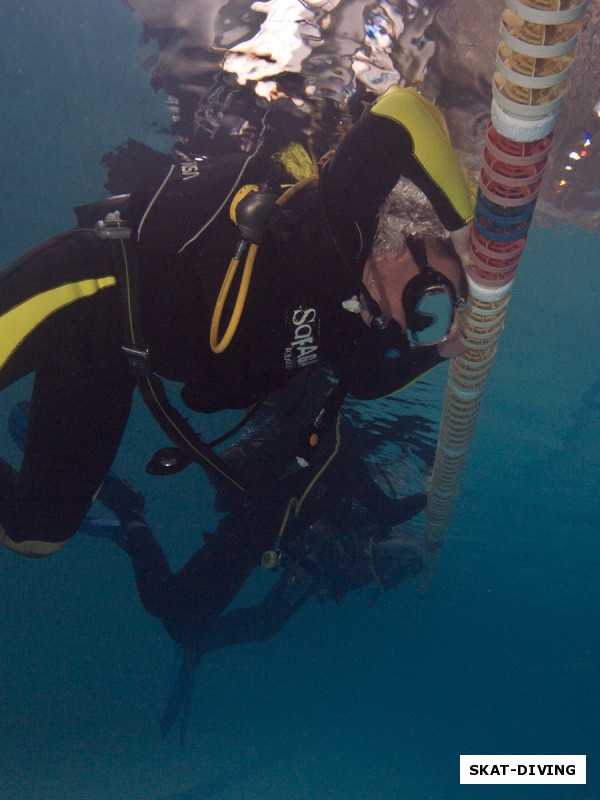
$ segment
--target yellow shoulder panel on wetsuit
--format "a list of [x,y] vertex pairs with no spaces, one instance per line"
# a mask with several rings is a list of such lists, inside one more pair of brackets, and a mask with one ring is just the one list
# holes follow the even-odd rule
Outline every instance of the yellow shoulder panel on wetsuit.
[[0,369],[2,369],[11,356],[21,343],[45,320],[58,310],[82,298],[90,296],[105,288],[115,285],[117,280],[112,276],[86,280],[62,285],[33,296],[29,298],[0,317]]
[[393,86],[385,92],[370,110],[370,113],[390,119],[403,126],[409,133],[412,139],[414,156],[429,175],[449,199],[456,211],[467,224],[473,217],[473,208],[469,186],[458,158],[450,141],[444,117],[434,104],[424,98],[412,87],[404,88]]

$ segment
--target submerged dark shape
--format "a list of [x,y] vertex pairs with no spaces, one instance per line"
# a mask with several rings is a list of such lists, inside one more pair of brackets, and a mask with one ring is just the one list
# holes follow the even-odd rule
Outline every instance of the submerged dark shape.
[[109,179],[105,185],[106,189],[114,195],[118,195],[129,192],[139,179],[140,175],[149,175],[168,167],[172,161],[171,157],[166,154],[158,152],[140,142],[130,139],[127,143],[118,147],[114,152],[107,153],[102,157],[102,161],[108,171]]
[[[491,85],[503,0],[426,0],[418,4],[395,0],[367,3],[351,0],[277,0],[253,3],[248,0],[232,0],[224,5],[212,0],[127,0],[126,4],[144,21],[146,41],[156,40],[157,52],[153,61],[151,81],[154,88],[165,90],[180,106],[174,113],[174,132],[186,140],[193,140],[199,123],[195,112],[222,66],[235,79],[268,102],[281,91],[282,75],[296,74],[304,78],[304,88],[295,87],[296,109],[305,116],[306,125],[318,130],[323,120],[323,108],[333,103],[337,110],[337,121],[326,134],[331,147],[345,122],[345,112],[365,94],[379,94],[394,81],[416,86],[441,106],[447,116],[453,139],[473,173],[477,173],[491,101]],[[596,176],[600,173],[598,100],[600,0],[591,0],[584,21],[571,81],[555,133],[555,143],[541,193],[536,220],[540,223],[570,222],[589,229],[600,227],[600,209]],[[570,160],[571,152],[581,152],[588,134],[592,142],[585,148],[585,158]]]

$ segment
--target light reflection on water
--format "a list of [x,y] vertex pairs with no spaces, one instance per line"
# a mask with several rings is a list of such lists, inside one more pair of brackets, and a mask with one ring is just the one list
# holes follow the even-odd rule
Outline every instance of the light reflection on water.
[[[477,172],[489,110],[500,14],[504,6],[503,0],[434,0],[418,3],[413,0],[382,0],[370,4],[356,0],[275,0],[251,3],[246,0],[232,0],[224,5],[206,0],[128,0],[127,4],[144,21],[145,41],[155,43],[155,55],[148,60],[153,88],[164,90],[170,97],[176,132],[184,137],[193,136],[194,112],[222,67],[241,85],[249,85],[254,94],[268,102],[284,94],[291,97],[306,126],[321,123],[324,104],[332,103],[339,119],[347,121],[343,112],[366,92],[381,93],[394,81],[417,86],[444,109],[454,142],[473,173]],[[596,177],[600,170],[598,150],[594,145],[599,134],[598,96],[600,0],[591,0],[583,26],[575,69],[555,134],[555,143],[538,206],[537,224],[553,224],[560,219],[594,230],[600,223],[600,207]],[[580,151],[588,135],[592,138],[584,163],[574,163],[569,154]],[[331,132],[329,146],[334,144],[336,129]]]

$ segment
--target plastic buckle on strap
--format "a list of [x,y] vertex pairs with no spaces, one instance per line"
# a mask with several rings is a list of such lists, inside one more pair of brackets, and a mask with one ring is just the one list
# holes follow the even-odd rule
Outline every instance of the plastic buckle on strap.
[[105,240],[129,239],[131,236],[131,228],[128,222],[121,219],[120,212],[116,211],[107,215],[104,220],[99,220],[95,226],[95,232],[98,237]]
[[150,375],[152,371],[150,367],[149,358],[149,352],[147,348],[143,349],[134,347],[122,346],[122,350],[126,357],[130,372],[136,380]]

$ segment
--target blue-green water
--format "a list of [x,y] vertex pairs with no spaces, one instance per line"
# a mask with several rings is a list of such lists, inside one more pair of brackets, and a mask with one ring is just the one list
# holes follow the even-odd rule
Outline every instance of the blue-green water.
[[[308,604],[274,641],[214,654],[201,665],[188,745],[160,741],[157,721],[173,656],[172,646],[159,624],[144,613],[136,598],[127,559],[107,542],[78,537],[52,558],[33,563],[0,553],[0,800],[266,800],[288,798],[299,800],[453,800],[457,798],[600,798],[598,539],[600,510],[600,347],[596,324],[600,299],[597,236],[572,228],[533,231],[518,279],[447,543],[435,581],[422,601],[410,587],[386,595],[370,610],[363,595],[349,596],[341,606]],[[149,90],[147,73],[135,66],[140,32],[137,22],[117,0],[97,4],[39,1],[0,7],[3,105],[1,225],[3,265],[47,236],[72,224],[71,206],[102,194],[104,175],[99,155],[130,137],[167,148],[151,125],[164,117],[164,103]],[[162,441],[146,411],[138,404],[117,463],[149,496],[149,517],[175,566],[181,563],[216,519],[203,508],[204,479],[192,468],[174,479],[154,481],[143,473],[147,457]],[[458,775],[459,753],[588,754],[588,786],[460,787]],[[2,415],[29,390],[26,381],[2,394]],[[254,597],[269,580],[258,574],[246,593]],[[17,458],[4,430],[0,430],[2,453]]]

